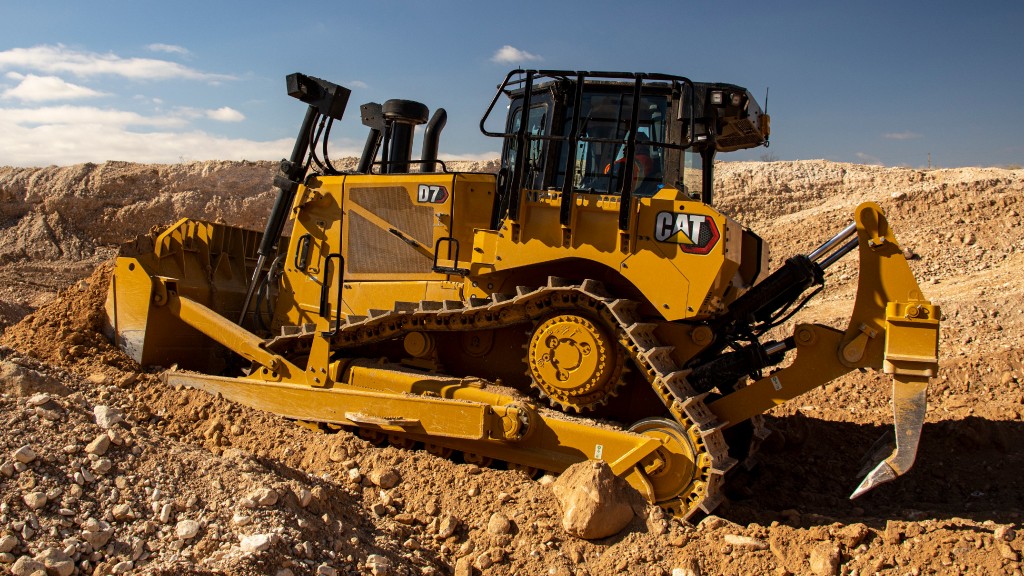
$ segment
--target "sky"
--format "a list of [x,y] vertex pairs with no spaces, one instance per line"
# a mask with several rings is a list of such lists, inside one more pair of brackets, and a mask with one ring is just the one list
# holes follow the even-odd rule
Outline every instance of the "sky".
[[490,159],[499,156],[501,141],[481,135],[478,122],[506,73],[513,68],[655,72],[687,76],[696,81],[733,83],[746,87],[772,116],[771,146],[721,155],[724,160],[815,159],[909,167],[1007,166],[1024,164],[1024,118],[1021,114],[1024,1],[871,1],[696,2],[679,0],[486,2],[467,0],[411,0],[271,2],[100,0],[93,2],[0,0],[0,166],[44,166],[113,160],[167,163],[196,160],[277,160],[289,155],[306,106],[286,95],[284,77],[297,71],[344,85],[353,91],[344,120],[332,130],[331,158],[359,155],[366,132],[359,120],[358,104],[403,98],[446,109],[449,118],[440,143],[442,159]]

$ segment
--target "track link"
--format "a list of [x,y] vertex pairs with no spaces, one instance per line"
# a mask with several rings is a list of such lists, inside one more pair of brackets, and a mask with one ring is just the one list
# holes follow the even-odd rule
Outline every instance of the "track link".
[[[539,288],[518,287],[515,294],[495,294],[488,298],[471,298],[467,301],[445,301],[397,302],[392,310],[370,310],[366,316],[348,316],[335,331],[332,344],[335,350],[343,350],[394,339],[414,331],[443,332],[460,332],[492,329],[516,324],[533,322],[553,312],[587,311],[600,320],[626,351],[673,418],[687,435],[693,449],[694,477],[673,497],[656,503],[673,514],[686,519],[701,511],[708,513],[723,500],[724,475],[737,463],[728,453],[728,447],[722,432],[723,428],[704,403],[705,394],[697,394],[687,381],[688,371],[680,369],[672,357],[673,348],[658,342],[655,333],[656,324],[644,322],[637,313],[637,302],[612,297],[600,282],[592,279],[577,283],[550,276],[547,285]],[[268,348],[282,354],[306,348],[313,337],[313,326],[287,328],[285,334],[268,342]]]

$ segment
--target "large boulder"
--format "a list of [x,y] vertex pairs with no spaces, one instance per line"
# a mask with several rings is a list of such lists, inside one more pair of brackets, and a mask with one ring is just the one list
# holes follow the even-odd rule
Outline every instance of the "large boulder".
[[599,539],[614,535],[627,526],[634,518],[633,504],[639,496],[627,482],[614,474],[606,462],[600,461],[586,461],[570,466],[551,486],[563,512],[563,528],[571,535],[585,539]]

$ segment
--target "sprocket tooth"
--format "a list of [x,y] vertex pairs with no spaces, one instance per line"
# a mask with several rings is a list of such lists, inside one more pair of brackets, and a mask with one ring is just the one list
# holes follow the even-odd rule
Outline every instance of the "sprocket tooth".
[[548,276],[547,281],[547,287],[552,288],[560,288],[574,286],[575,284],[574,282],[568,279],[560,277],[554,276]]

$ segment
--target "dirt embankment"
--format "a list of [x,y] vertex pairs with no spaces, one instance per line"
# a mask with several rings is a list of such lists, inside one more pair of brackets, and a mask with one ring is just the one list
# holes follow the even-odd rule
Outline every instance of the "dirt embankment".
[[[111,243],[188,215],[260,228],[273,198],[271,163],[198,163],[173,166],[109,164],[37,169],[0,168],[0,328],[0,427],[0,559],[9,568],[41,556],[55,574],[107,572],[281,574],[616,574],[1020,574],[1024,504],[1024,352],[1023,230],[1019,222],[1024,172],[995,169],[910,170],[810,161],[720,164],[717,204],[771,242],[774,267],[790,254],[806,252],[845,226],[859,201],[874,200],[884,207],[926,295],[944,309],[941,375],[931,385],[929,411],[917,464],[907,476],[856,501],[848,501],[864,452],[891,425],[890,382],[881,374],[851,374],[770,413],[767,424],[776,431],[756,466],[733,479],[729,502],[697,526],[684,525],[650,509],[618,536],[595,542],[576,541],[560,530],[558,506],[547,487],[519,473],[460,465],[420,452],[374,447],[345,432],[326,436],[197,392],[168,389],[109,345],[97,332],[108,268],[92,269],[111,256]],[[828,288],[801,313],[801,318],[840,325],[852,306],[857,259],[849,256],[829,271]]]

